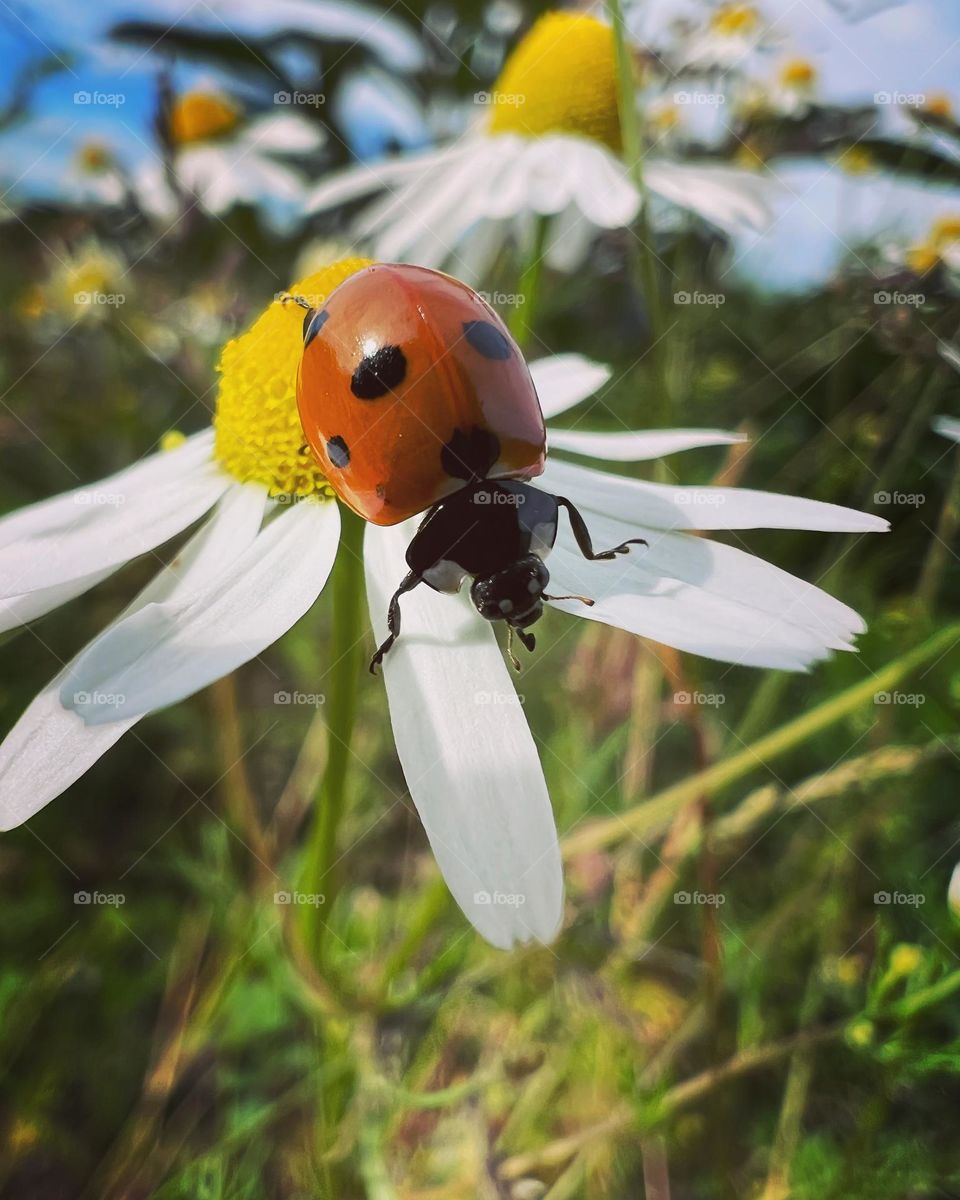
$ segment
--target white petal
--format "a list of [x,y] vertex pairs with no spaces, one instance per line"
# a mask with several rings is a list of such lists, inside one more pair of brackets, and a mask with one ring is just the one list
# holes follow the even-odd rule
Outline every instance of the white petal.
[[576,204],[572,204],[548,223],[544,252],[546,265],[562,273],[572,273],[586,260],[594,240],[597,236],[597,228],[589,221],[584,219]]
[[960,420],[944,416],[939,416],[933,420],[933,428],[935,432],[949,439],[960,442]]
[[609,367],[592,361],[578,354],[568,353],[552,356],[530,363],[529,368],[537,391],[544,417],[548,420],[568,410],[596,392],[610,379],[613,370]]
[[558,139],[550,136],[528,140],[523,157],[517,168],[524,178],[526,197],[526,207],[542,216],[553,216],[564,210],[573,199],[581,169],[578,155],[567,143],[576,139]]
[[[465,597],[442,596],[423,586],[401,599],[402,631],[383,668],[395,741],[407,784],[446,882],[465,915],[487,940],[503,949],[527,940],[552,941],[562,920],[563,894],[562,871],[553,814],[537,753],[510,676],[491,629],[472,609]],[[367,584],[372,623],[378,640],[385,638],[388,600],[406,569],[404,554],[414,523],[388,529],[368,527],[365,540]]]
[[640,197],[623,164],[609,151],[598,144],[584,143],[578,154],[579,168],[576,192],[576,199],[580,210],[588,220],[598,227],[611,229],[630,225],[637,215],[640,205]]
[[631,537],[646,537],[650,546],[634,546],[629,554],[610,562],[587,562],[580,553],[565,521],[549,564],[553,579],[549,591],[581,593],[598,601],[592,608],[570,600],[555,605],[573,614],[610,624],[689,652],[742,665],[801,670],[827,656],[830,650],[853,650],[853,638],[865,628],[856,612],[817,588],[742,550],[701,538],[640,528],[596,514],[587,518],[596,548],[612,547]]
[[[27,820],[84,774],[139,718],[88,727],[79,715],[62,707],[59,693],[66,677],[85,652],[81,653],[35,698],[0,746],[0,829],[10,829]],[[210,519],[125,611],[121,621],[147,604],[190,593],[221,572],[254,537],[264,502],[257,488],[234,488],[228,493]]]
[[87,576],[83,576],[63,584],[0,600],[0,633],[22,626],[62,605],[95,586],[114,572],[112,568]]
[[230,480],[211,459],[212,431],[194,437],[177,450],[157,453],[103,481],[68,492],[15,513],[0,522],[0,597],[15,597],[37,590],[55,587],[114,568],[167,541],[202,516],[230,485]]
[[800,497],[728,487],[682,487],[641,482],[554,459],[549,461],[539,484],[546,490],[567,497],[579,507],[662,530],[681,529],[705,530],[775,528],[840,532],[883,532],[890,527],[885,519],[840,506]]
[[260,117],[247,127],[243,135],[244,143],[248,140],[263,150],[272,153],[306,153],[316,150],[324,141],[323,133],[318,125],[292,113],[278,113]]
[[336,504],[308,501],[296,504],[267,524],[251,545],[204,588],[187,597],[149,604],[105,633],[75,663],[61,687],[61,703],[79,712],[88,723],[97,724],[135,716],[178,702],[255,657],[287,631],[313,604],[329,577],[339,541],[339,511]]
[[736,168],[699,164],[648,160],[644,165],[645,181],[650,191],[680,207],[696,213],[719,228],[732,232],[763,229],[773,220],[774,204],[779,189],[767,177]]
[[304,212],[313,213],[330,209],[385,189],[393,191],[395,187],[420,178],[448,161],[462,148],[457,146],[407,156],[367,165],[355,165],[333,173],[308,193]]
[[657,459],[676,452],[694,448],[742,443],[747,440],[746,435],[715,430],[660,430],[644,432],[629,431],[619,432],[591,432],[575,430],[559,430],[550,428],[549,433],[550,448],[592,457],[607,461],[627,462]]

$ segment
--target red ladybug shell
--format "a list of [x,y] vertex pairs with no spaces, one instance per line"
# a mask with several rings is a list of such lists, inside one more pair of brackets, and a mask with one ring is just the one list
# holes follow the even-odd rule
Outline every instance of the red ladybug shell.
[[307,313],[297,394],[300,417],[306,440],[339,497],[364,519],[379,525],[393,525],[421,512],[476,478],[530,479],[542,473],[545,460],[545,427],[535,388],[519,349],[497,314],[468,286],[442,273],[411,265],[377,265],[361,270],[336,287],[321,310]]

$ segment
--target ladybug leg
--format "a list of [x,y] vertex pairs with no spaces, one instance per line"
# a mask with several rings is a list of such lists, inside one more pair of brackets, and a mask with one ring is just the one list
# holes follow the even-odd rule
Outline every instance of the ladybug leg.
[[617,555],[629,553],[629,546],[635,544],[648,545],[647,540],[640,538],[630,539],[609,550],[595,552],[589,531],[583,517],[579,511],[567,498],[556,496],[557,504],[568,511],[571,527],[581,552],[586,559],[593,561],[614,559]]
[[390,600],[387,620],[389,636],[380,646],[371,660],[369,668],[371,674],[376,674],[377,668],[391,648],[400,633],[401,623],[401,615],[399,601],[401,595],[412,590],[422,582],[422,577],[411,570],[402,580],[399,587]]

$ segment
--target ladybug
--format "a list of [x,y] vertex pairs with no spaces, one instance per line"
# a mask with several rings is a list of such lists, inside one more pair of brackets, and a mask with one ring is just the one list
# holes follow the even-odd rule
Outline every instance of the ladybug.
[[633,538],[611,550],[595,551],[584,519],[570,501],[535,488],[529,482],[544,471],[547,433],[537,394],[520,349],[495,311],[467,285],[438,271],[411,265],[377,264],[355,273],[337,287],[318,310],[296,295],[289,298],[306,309],[296,401],[306,441],[334,491],[357,514],[376,525],[392,525],[427,512],[405,554],[409,569],[389,603],[388,636],[369,664],[373,673],[400,633],[400,596],[423,583],[439,592],[454,594],[471,578],[470,598],[484,619],[504,622],[528,650],[535,649],[534,635],[525,631],[543,615],[543,600],[579,598],[547,596],[549,577],[544,561],[556,541],[561,506],[567,511],[580,550],[588,560],[611,559],[646,541]]

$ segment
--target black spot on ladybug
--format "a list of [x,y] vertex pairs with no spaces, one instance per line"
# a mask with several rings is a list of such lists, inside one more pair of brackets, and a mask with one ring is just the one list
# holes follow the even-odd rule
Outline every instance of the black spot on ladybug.
[[463,322],[464,333],[469,344],[482,355],[488,359],[499,360],[507,360],[511,355],[511,348],[506,336],[490,322],[478,320]]
[[441,463],[444,470],[450,476],[468,481],[474,479],[485,478],[499,457],[500,451],[500,441],[491,431],[478,427],[474,427],[467,430],[457,428],[450,439],[443,447],[441,453]]
[[303,331],[304,349],[314,339],[329,318],[329,313],[326,309],[318,311],[316,310],[309,310],[305,315],[303,325]]
[[362,360],[354,372],[351,381],[351,389],[354,395],[360,399],[369,400],[380,398],[399,385],[405,377],[407,366],[406,357],[397,345],[388,345],[382,347]]
[[349,448],[342,436],[336,436],[328,440],[326,447],[327,454],[332,464],[338,468],[343,468],[350,464],[350,453]]

